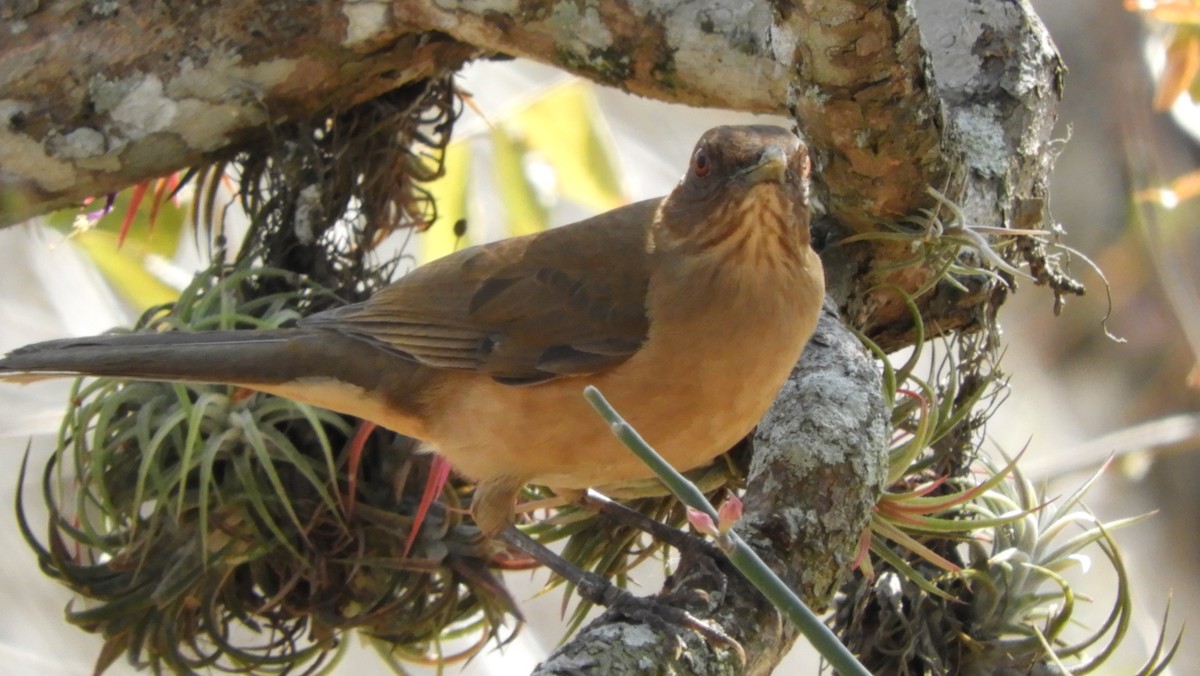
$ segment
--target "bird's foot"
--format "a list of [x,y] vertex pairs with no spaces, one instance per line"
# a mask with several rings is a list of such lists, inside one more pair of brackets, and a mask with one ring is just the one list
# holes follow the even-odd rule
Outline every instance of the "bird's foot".
[[510,477],[501,477],[478,482],[471,504],[471,514],[477,525],[486,537],[499,537],[513,522],[513,507],[525,481]]
[[682,630],[689,629],[701,634],[712,644],[727,647],[735,652],[743,663],[747,660],[742,646],[720,628],[700,620],[685,610],[669,603],[662,597],[638,597],[612,583],[601,575],[580,569],[512,525],[497,535],[501,541],[524,552],[575,586],[580,596],[621,616],[648,625],[662,633],[678,638]]
[[642,531],[682,552],[690,552],[703,555],[716,560],[724,560],[724,553],[710,541],[658,521],[609,498],[594,490],[590,489],[580,495],[579,501],[587,508],[613,521]]
[[[680,640],[683,630],[690,630],[702,635],[711,645],[726,647],[736,653],[741,663],[746,664],[745,651],[739,642],[718,626],[700,619],[685,610],[670,603],[662,597],[638,597],[627,591],[616,586],[601,576],[594,573],[581,571],[583,576],[596,579],[590,583],[597,586],[585,591],[583,583],[579,583],[577,588],[581,596],[607,608],[610,612],[647,625],[659,632]],[[591,592],[595,597],[588,597]]]

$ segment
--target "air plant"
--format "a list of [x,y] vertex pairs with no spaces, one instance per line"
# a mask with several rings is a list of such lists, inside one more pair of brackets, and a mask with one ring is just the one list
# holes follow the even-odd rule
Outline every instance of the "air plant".
[[[339,487],[348,485],[342,450],[350,438],[351,424],[336,413],[233,387],[121,381],[102,378],[76,381],[59,439],[59,450],[44,471],[43,491],[51,516],[47,538],[38,538],[18,505],[23,531],[45,571],[82,597],[67,611],[67,621],[106,638],[96,669],[100,672],[125,653],[135,665],[186,673],[206,668],[263,673],[323,668],[343,652],[349,631],[357,631],[376,642],[382,654],[411,661],[455,659],[442,644],[474,634],[460,658],[474,654],[516,608],[489,568],[491,550],[476,528],[452,509],[440,510],[427,521],[410,554],[403,549],[429,460],[396,435],[375,435],[362,467],[353,514],[345,510]],[[215,268],[188,288],[170,311],[159,309],[143,317],[142,329],[268,328],[293,319],[299,307],[330,300],[327,291],[301,281],[292,292],[263,293],[263,288],[300,280],[280,271],[231,271]],[[445,489],[442,499],[451,506],[463,504],[459,484]]]
[[[1086,673],[1106,660],[1126,636],[1132,602],[1126,571],[1112,531],[1144,519],[1140,516],[1102,524],[1081,503],[1095,477],[1062,501],[1047,500],[1019,473],[1018,456],[998,466],[979,450],[989,413],[1003,398],[1005,389],[988,334],[954,337],[957,353],[949,349],[926,379],[914,375],[924,342],[899,369],[885,363],[885,394],[895,400],[889,486],[875,508],[870,526],[864,531],[858,559],[863,575],[847,581],[831,622],[840,636],[873,672],[901,674]],[[1073,638],[1078,594],[1063,575],[1064,570],[1080,565],[1086,548],[1097,547],[1119,579],[1113,610],[1101,625],[1080,638]],[[1152,654],[1138,674],[1158,674],[1176,653],[1178,638],[1168,647],[1164,628]]]

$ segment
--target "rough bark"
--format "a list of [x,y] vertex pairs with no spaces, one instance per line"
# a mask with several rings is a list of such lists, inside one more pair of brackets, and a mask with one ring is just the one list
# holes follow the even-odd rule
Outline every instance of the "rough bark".
[[414,31],[395,22],[388,3],[299,0],[288,2],[192,2],[43,0],[0,6],[0,152],[0,225],[6,225],[233,152],[243,143],[270,132],[270,124],[349,108],[407,83],[460,67],[480,50],[433,32]]
[[[886,449],[890,428],[878,365],[828,303],[813,340],[756,434],[745,499],[745,514],[735,529],[812,608],[825,608],[850,568],[858,541],[886,476]],[[769,674],[795,641],[796,631],[752,585],[726,563],[709,558],[700,550],[686,551],[660,599],[716,626],[742,645],[749,661],[742,666],[734,652],[683,628],[677,637],[661,627],[636,622],[614,612],[605,613],[536,669],[536,674],[689,673]]]
[[[917,17],[927,60],[926,83],[939,102],[940,154],[945,171],[926,184],[950,196],[960,207],[967,224],[1027,229],[1052,227],[1048,207],[1048,176],[1056,154],[1053,133],[1065,69],[1047,31],[1026,0],[992,3],[916,0]],[[833,292],[852,321],[888,351],[912,343],[912,318],[890,291],[878,291],[851,270],[878,269],[912,255],[908,246],[851,247],[846,256],[851,266],[833,266],[842,277]],[[981,308],[997,308],[1000,303],[985,303],[989,296],[1006,294],[1006,289],[984,279],[964,280],[967,292],[945,283],[918,301],[928,335],[984,325]],[[930,271],[914,266],[897,274],[865,276],[910,290],[924,282]],[[1056,293],[1073,293],[1074,282],[1053,271],[1037,283],[1051,285]],[[1035,256],[1029,261],[1033,269],[1047,262]]]

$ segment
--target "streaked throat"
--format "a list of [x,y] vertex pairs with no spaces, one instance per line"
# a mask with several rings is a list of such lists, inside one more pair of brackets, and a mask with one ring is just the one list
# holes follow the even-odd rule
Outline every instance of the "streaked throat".
[[797,211],[791,201],[774,183],[753,186],[742,199],[725,205],[711,215],[692,235],[687,247],[691,253],[701,255],[719,265],[735,265],[783,273],[794,272],[803,265],[803,250],[808,244],[807,224],[799,222]]

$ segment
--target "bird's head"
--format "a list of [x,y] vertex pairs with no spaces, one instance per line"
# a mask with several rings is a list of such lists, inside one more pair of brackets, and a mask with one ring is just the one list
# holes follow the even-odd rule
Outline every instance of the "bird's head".
[[779,126],[718,126],[703,135],[694,148],[686,175],[660,206],[649,243],[654,250],[674,250],[689,254],[713,255],[719,260],[738,254],[790,258],[809,244],[809,184],[810,162],[806,147],[796,135]]

